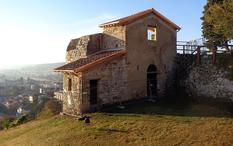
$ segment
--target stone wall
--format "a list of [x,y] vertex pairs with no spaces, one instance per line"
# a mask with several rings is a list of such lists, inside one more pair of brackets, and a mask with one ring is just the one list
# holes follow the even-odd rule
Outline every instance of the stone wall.
[[102,45],[101,45],[103,49],[120,48],[125,48],[125,27],[121,26],[117,27],[104,28],[103,35]]
[[220,98],[224,99],[231,100],[233,101],[233,81],[227,79],[227,75],[230,73],[226,70],[221,69],[211,64],[211,59],[204,59],[203,61],[202,59],[202,64],[198,66],[193,66],[190,73],[188,77],[185,81],[186,88],[189,93],[194,95],[194,97],[205,97]]
[[[108,63],[95,67],[87,72],[83,73],[82,81],[83,85],[82,92],[83,93],[82,98],[82,110],[83,112],[91,110],[94,110],[105,105],[111,104],[122,101],[125,101],[129,99],[126,95],[127,89],[127,67],[125,61],[125,57],[121,57],[119,58],[114,60]],[[93,106],[90,105],[90,80],[98,80],[98,104]]]
[[[80,108],[82,93],[82,74],[80,73],[76,75],[72,74],[70,74],[66,73],[65,75],[64,73],[63,86],[64,86],[63,93],[63,112],[71,114],[77,114],[81,112]],[[72,83],[72,87],[71,91],[68,91],[68,80],[71,79]]]
[[[158,82],[157,86],[159,95],[163,96],[167,81],[167,77],[172,74],[174,67],[174,61],[176,54],[176,31],[158,18],[154,15],[150,15],[130,24],[126,28],[126,40],[127,58],[127,62],[129,69],[127,73],[129,82],[128,87],[128,93],[129,97],[135,98],[140,97],[147,97],[147,71],[149,64],[153,64],[157,67],[158,73],[157,78]],[[147,39],[147,30],[148,26],[156,26],[157,30],[157,41],[151,41]]]
[[90,35],[79,37],[81,38],[71,40],[67,48],[66,57],[66,63],[68,63],[85,57],[98,51],[109,49],[114,49],[125,48],[125,38],[124,31],[125,31],[124,27],[118,27],[114,28],[111,28],[104,30],[104,33],[101,33]]
[[101,33],[97,34],[96,34],[84,36],[77,39],[75,39],[71,40],[67,48],[66,57],[66,62],[68,63],[81,58],[86,57],[86,56],[96,52],[100,50],[101,49],[101,45],[102,37],[103,37]]

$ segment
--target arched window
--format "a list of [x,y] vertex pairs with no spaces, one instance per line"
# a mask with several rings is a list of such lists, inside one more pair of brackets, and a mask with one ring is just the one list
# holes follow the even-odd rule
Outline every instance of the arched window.
[[157,73],[157,67],[155,65],[151,64],[151,66],[150,64],[147,70],[147,73]]

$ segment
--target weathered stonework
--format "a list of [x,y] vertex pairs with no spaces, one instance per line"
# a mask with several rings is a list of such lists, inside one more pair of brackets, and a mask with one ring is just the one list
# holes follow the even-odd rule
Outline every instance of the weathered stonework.
[[[77,114],[81,113],[80,104],[81,106],[82,90],[82,74],[80,73],[76,75],[72,74],[64,74],[63,83],[63,102],[63,112],[71,114]],[[71,79],[72,81],[72,87],[71,91],[68,91],[68,80]]]
[[[129,65],[129,69],[127,73],[128,75],[128,96],[136,98],[139,97],[147,97],[147,91],[146,80],[147,69],[150,64],[156,65],[158,72],[157,76],[158,82],[157,89],[158,87],[158,93],[160,96],[164,95],[164,90],[166,86],[166,81],[168,76],[172,74],[174,67],[174,61],[176,54],[176,31],[168,26],[162,21],[154,15],[150,15],[134,22],[126,26],[126,47],[128,52],[127,55],[127,64]],[[147,38],[147,30],[146,32],[148,26],[157,26],[157,41],[148,41]]]
[[89,55],[102,50],[110,49],[114,49],[125,48],[125,42],[124,31],[125,33],[124,27],[121,27],[117,28],[113,28],[105,30],[104,33],[95,34],[91,35],[84,36],[77,39],[72,39],[68,46],[66,56],[66,63],[69,63],[73,61],[77,60],[81,58],[84,58]]
[[104,36],[103,34],[103,43],[102,47],[103,49],[120,48],[125,48],[125,27],[121,26],[119,27],[117,27],[105,28],[103,32]]
[[[69,63],[78,60],[85,60],[79,58],[87,58],[90,56],[103,51],[122,50],[127,53],[113,60],[103,61],[97,65],[92,65],[92,67],[82,71],[73,70],[66,74],[67,70],[62,70],[64,73],[64,89],[62,101],[63,101],[63,111],[72,114],[78,114],[98,109],[104,106],[118,102],[147,97],[148,96],[148,69],[152,64],[156,69],[156,92],[158,92],[158,96],[163,96],[170,76],[172,76],[174,67],[174,61],[176,54],[176,38],[177,30],[172,25],[174,24],[169,24],[152,13],[126,25],[122,25],[106,27],[103,28],[103,33],[85,36],[71,41],[67,49],[66,62]],[[90,99],[90,80],[97,80],[97,104],[91,106]],[[147,35],[148,26],[155,26],[157,30],[157,41],[151,41],[147,39]],[[68,92],[68,80],[72,79],[72,90]]]
[[224,99],[231,100],[233,101],[233,81],[231,81],[226,77],[228,73],[226,70],[223,70],[218,68],[211,63],[211,59],[203,59],[201,65],[193,67],[188,77],[185,82],[187,89],[190,93],[195,95],[198,97],[205,97],[220,98]]
[[[83,88],[82,103],[82,111],[84,112],[95,109],[102,106],[122,101],[125,101],[129,99],[126,94],[127,92],[127,76],[126,69],[127,71],[127,66],[125,62],[126,57],[122,57],[120,58],[115,60],[97,67],[95,67],[91,70],[87,72],[83,73],[82,84]],[[89,81],[93,79],[98,80],[98,101],[97,105],[91,106],[89,103],[89,97],[90,95],[89,88],[90,90]]]
[[71,40],[67,48],[66,59],[66,63],[68,63],[79,59],[82,58],[86,57],[86,56],[91,54],[100,50],[101,46],[101,42],[103,35],[101,34],[92,34],[94,35],[89,35],[81,37],[80,38]]

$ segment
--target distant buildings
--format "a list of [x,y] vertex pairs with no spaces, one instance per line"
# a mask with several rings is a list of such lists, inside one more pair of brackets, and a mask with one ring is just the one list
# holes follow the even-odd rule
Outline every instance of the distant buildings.
[[[38,81],[33,79],[27,78],[28,79],[20,78],[15,80],[11,80],[7,79],[3,76],[0,76],[0,104],[2,104],[6,109],[7,113],[3,116],[14,116],[30,112],[33,108],[33,104],[38,104],[43,103],[43,102],[46,98],[53,97],[55,91],[61,90],[62,88],[62,83],[60,83],[52,81]],[[0,115],[3,115],[2,111],[0,106]]]

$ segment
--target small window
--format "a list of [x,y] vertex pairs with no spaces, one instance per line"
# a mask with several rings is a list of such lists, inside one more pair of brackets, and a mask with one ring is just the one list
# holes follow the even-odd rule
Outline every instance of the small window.
[[148,26],[147,31],[147,39],[149,40],[156,41],[157,39],[157,28],[154,26]]
[[68,80],[68,91],[71,91],[72,89],[72,79],[70,77]]
[[98,97],[96,96],[98,96],[97,92],[98,94],[97,84],[98,86],[98,81],[96,80],[90,80],[90,104],[93,105],[97,104],[97,101]]

